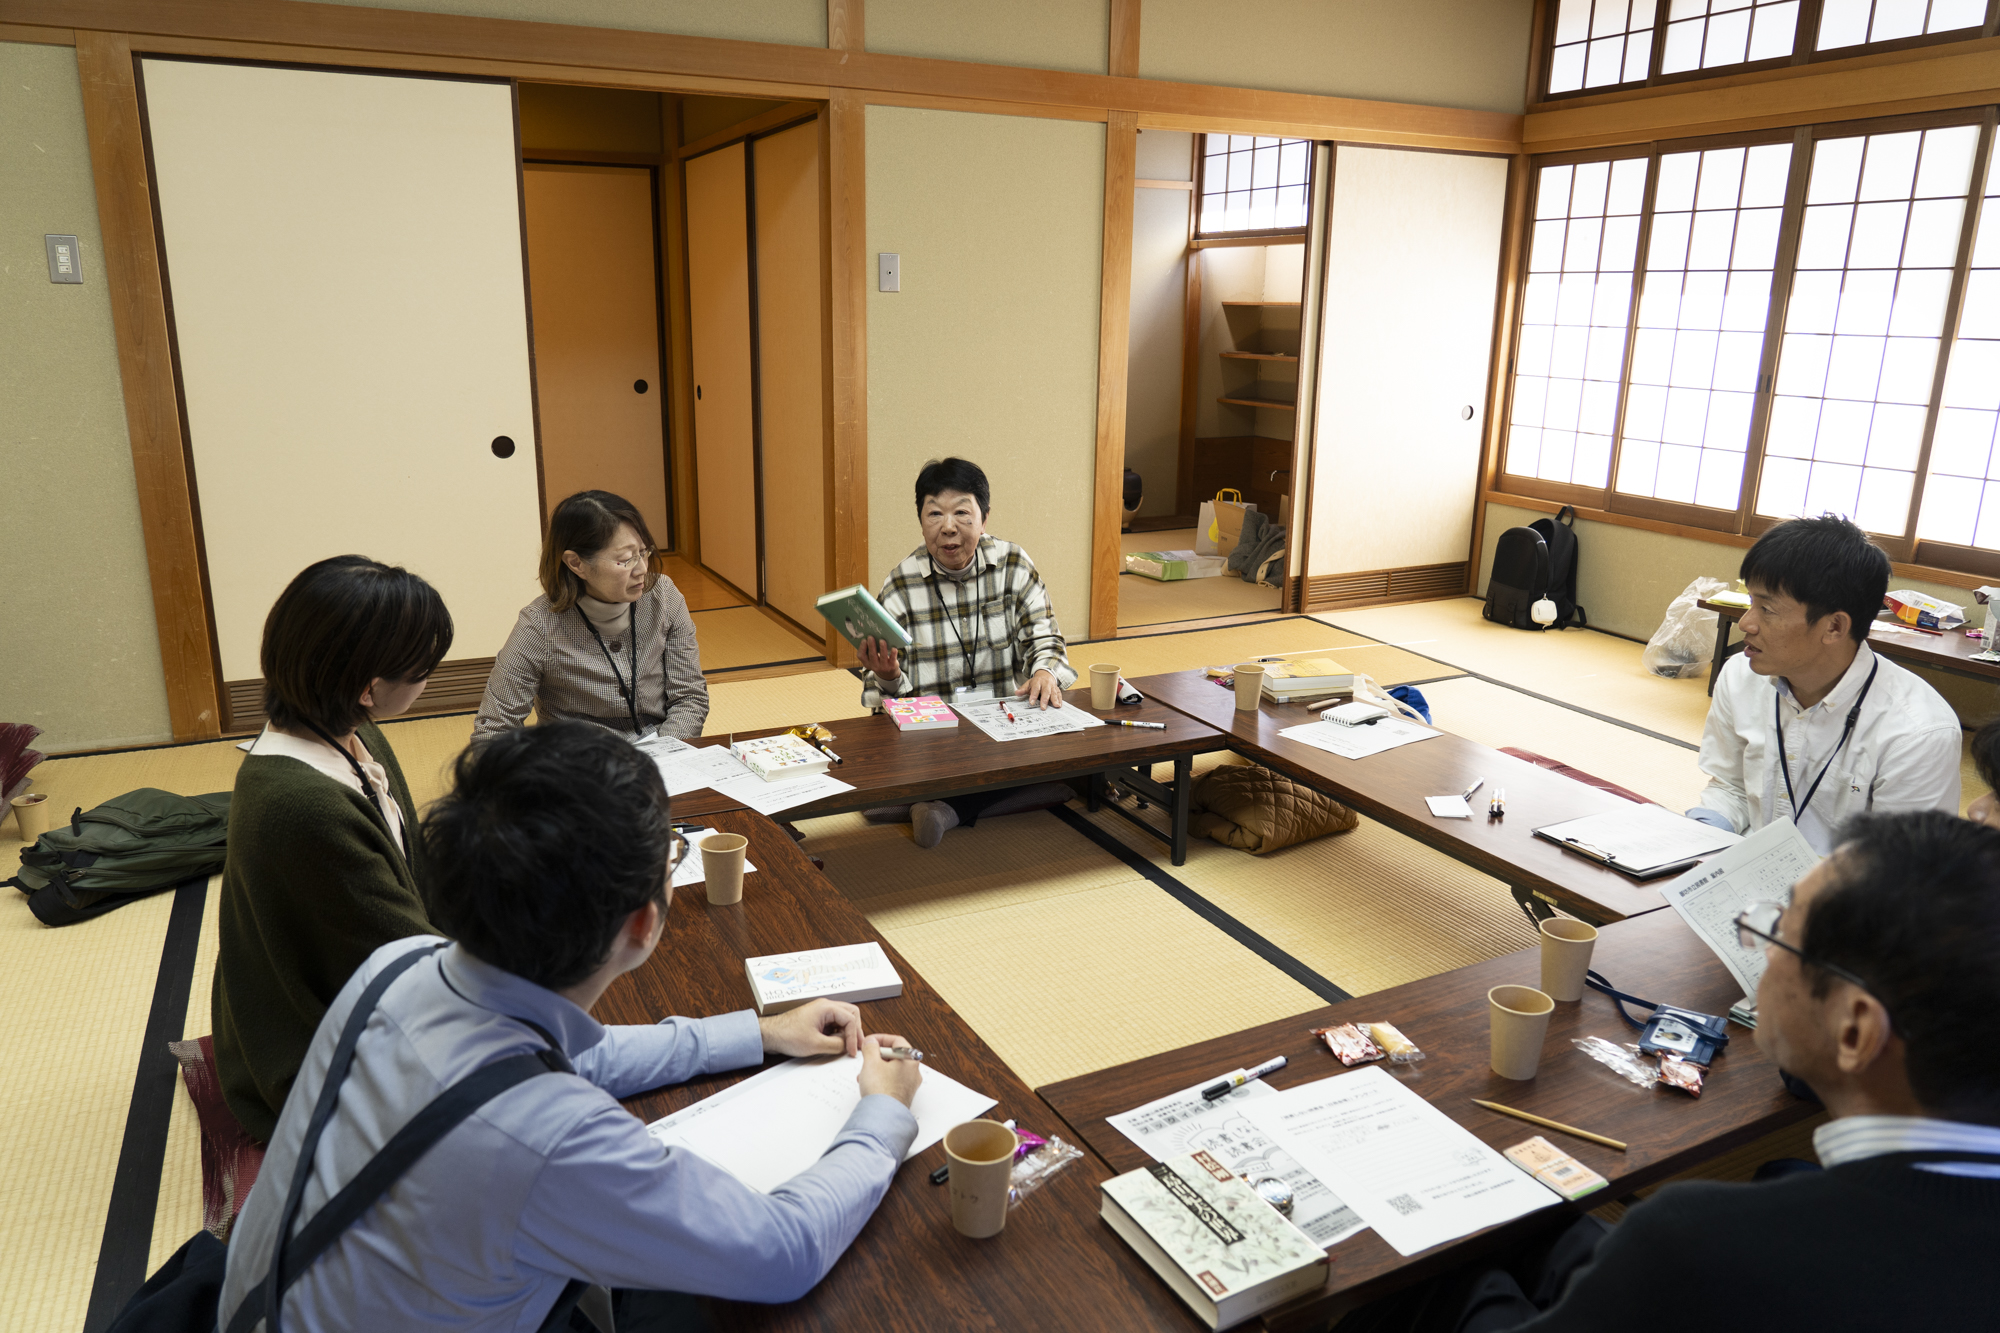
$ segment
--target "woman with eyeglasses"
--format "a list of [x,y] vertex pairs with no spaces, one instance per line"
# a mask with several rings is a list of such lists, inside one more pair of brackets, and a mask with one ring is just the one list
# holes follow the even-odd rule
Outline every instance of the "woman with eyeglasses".
[[655,547],[643,517],[629,501],[605,491],[584,491],[562,500],[550,519],[538,571],[544,594],[526,607],[495,661],[474,727],[474,739],[522,725],[532,707],[540,722],[586,720],[635,739],[656,734],[685,739],[698,737],[710,708],[693,623],[684,595],[651,567]]

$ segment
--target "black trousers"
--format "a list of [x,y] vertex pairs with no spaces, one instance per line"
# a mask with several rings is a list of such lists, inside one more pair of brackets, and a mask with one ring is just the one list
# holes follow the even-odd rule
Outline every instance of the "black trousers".
[[1587,1266],[1608,1229],[1601,1220],[1585,1215],[1567,1227],[1487,1264],[1475,1264],[1354,1310],[1333,1325],[1333,1333],[1502,1333],[1527,1322],[1560,1299],[1572,1277]]

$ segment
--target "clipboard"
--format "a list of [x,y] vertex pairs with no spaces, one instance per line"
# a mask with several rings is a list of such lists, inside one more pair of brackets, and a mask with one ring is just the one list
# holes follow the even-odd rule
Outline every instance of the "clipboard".
[[[1740,840],[1736,834],[1680,818],[1656,807],[1635,807],[1632,811],[1565,821],[1533,829],[1535,835],[1568,851],[1642,882],[1682,873],[1707,857]],[[1664,839],[1674,847],[1667,855],[1641,859],[1615,846],[1616,823],[1628,821],[1636,825],[1652,824],[1653,828],[1634,827],[1631,835],[1641,846]],[[1651,808],[1657,815],[1641,814]]]

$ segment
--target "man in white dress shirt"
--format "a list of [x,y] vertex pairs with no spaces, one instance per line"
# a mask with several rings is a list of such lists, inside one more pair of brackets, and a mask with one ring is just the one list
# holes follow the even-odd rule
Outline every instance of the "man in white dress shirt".
[[1745,647],[1718,673],[1698,763],[1711,780],[1691,818],[1746,834],[1789,816],[1818,853],[1832,852],[1841,824],[1857,813],[1935,809],[1957,814],[1960,800],[1961,725],[1947,703],[1923,679],[1872,651],[1865,640],[1887,589],[1891,563],[1857,526],[1841,516],[1792,519],[1768,530],[1747,553],[1739,572],[1753,600],[1740,622]]

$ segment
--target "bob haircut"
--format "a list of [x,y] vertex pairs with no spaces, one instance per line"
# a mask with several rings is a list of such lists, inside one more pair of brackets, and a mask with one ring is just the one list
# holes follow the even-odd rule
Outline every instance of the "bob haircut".
[[479,959],[554,991],[581,982],[603,964],[627,918],[648,903],[667,903],[666,873],[672,835],[669,797],[656,764],[622,737],[590,723],[566,721],[501,733],[463,752],[455,764],[453,790],[429,809],[422,823],[423,846],[435,872],[426,894],[432,920]]
[[[586,561],[594,558],[613,542],[621,525],[630,524],[648,550],[657,549],[644,518],[628,500],[608,492],[592,490],[576,493],[561,501],[551,516],[540,559],[539,581],[553,609],[559,613],[569,610],[586,590],[584,582],[563,564],[563,555],[571,550]],[[659,578],[658,571],[649,567],[645,586],[649,593]]]
[[972,496],[979,506],[982,521],[990,511],[990,489],[986,473],[976,464],[958,457],[948,457],[941,460],[933,459],[926,463],[915,481],[915,504],[920,517],[926,500],[949,491],[955,491]]
[[335,738],[344,737],[368,716],[359,698],[376,678],[410,683],[427,677],[443,659],[455,637],[452,619],[439,594],[421,576],[356,554],[320,560],[297,575],[279,596],[266,619],[260,653],[265,709],[271,724],[285,731],[306,731],[315,726]]

